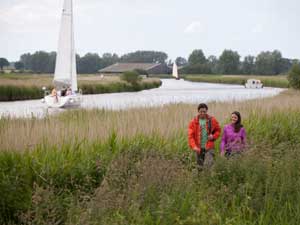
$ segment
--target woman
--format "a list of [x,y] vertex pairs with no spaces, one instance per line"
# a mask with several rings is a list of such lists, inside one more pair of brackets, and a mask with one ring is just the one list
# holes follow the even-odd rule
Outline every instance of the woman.
[[245,148],[246,140],[246,133],[244,128],[242,124],[241,123],[241,116],[239,112],[236,111],[231,114],[231,123],[225,126],[224,129],[221,142],[221,155],[224,156],[228,157],[234,154],[239,153]]

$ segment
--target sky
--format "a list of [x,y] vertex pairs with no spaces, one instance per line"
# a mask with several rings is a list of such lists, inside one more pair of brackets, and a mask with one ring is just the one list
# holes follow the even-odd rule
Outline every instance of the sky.
[[[300,0],[184,0],[73,0],[74,8],[75,51],[82,56],[88,52],[102,54],[108,52],[120,55],[138,50],[153,50],[166,52],[171,60],[175,60],[179,56],[187,58],[194,49],[202,49],[206,56],[212,55],[219,56],[224,49],[231,49],[238,52],[242,57],[249,55],[256,55],[263,51],[272,51],[276,49],[282,52],[283,57],[300,59]],[[22,53],[33,53],[38,50],[51,51],[56,51],[57,47],[58,37],[63,0],[0,0],[0,57],[4,57],[11,61],[17,61]]]

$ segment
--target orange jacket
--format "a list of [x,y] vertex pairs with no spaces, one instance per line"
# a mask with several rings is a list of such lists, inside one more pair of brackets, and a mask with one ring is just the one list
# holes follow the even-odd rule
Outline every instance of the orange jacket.
[[[201,131],[199,123],[199,116],[197,116],[189,123],[188,132],[188,140],[190,148],[193,149],[197,147],[201,149],[201,138],[200,140],[201,135]],[[221,130],[221,129],[218,122],[214,117],[210,116],[207,115],[207,118],[206,127],[208,135],[212,134],[214,139],[215,140],[208,140],[206,144],[206,150],[209,150],[214,148],[214,141],[220,136]],[[211,133],[209,133],[208,123],[210,117],[211,121]]]

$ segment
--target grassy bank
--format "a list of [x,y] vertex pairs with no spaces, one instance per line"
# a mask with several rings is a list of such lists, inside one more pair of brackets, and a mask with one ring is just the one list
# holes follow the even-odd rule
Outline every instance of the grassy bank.
[[265,87],[273,87],[288,88],[289,86],[288,80],[287,80],[286,76],[269,76],[241,75],[189,75],[185,76],[185,80],[187,80],[195,82],[201,82],[216,83],[233,84],[244,85],[247,81],[248,79],[252,78],[261,80]]
[[[13,101],[17,100],[38,99],[42,98],[44,94],[41,87],[47,87],[50,91],[52,88],[52,77],[48,75],[30,75],[10,74],[6,75],[0,76],[0,101]],[[105,93],[124,92],[128,92],[137,91],[159,87],[161,84],[160,80],[154,78],[144,79],[140,82],[138,82],[135,86],[127,82],[123,81],[118,77],[107,77],[101,78],[100,76],[90,75],[84,75],[78,77],[78,87],[82,90],[84,94],[98,94]]]
[[209,112],[217,117],[222,124],[227,123],[233,110],[241,111],[247,132],[249,145],[246,154],[242,157],[228,161],[218,157],[214,168],[198,173],[195,167],[194,156],[187,146],[186,130],[188,122],[195,114],[195,105],[176,105],[147,109],[135,109],[121,111],[87,110],[74,111],[42,119],[0,119],[0,170],[4,172],[0,173],[0,212],[2,223],[49,224],[299,224],[300,176],[300,131],[299,127],[300,115],[300,92],[287,91],[277,97],[243,102],[219,103],[209,103]]

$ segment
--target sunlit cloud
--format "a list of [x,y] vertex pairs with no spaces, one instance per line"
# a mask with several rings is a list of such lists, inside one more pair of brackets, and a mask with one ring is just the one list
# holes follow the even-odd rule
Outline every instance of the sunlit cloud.
[[184,32],[190,34],[196,33],[200,33],[204,32],[205,28],[203,24],[199,21],[194,21],[185,28]]

